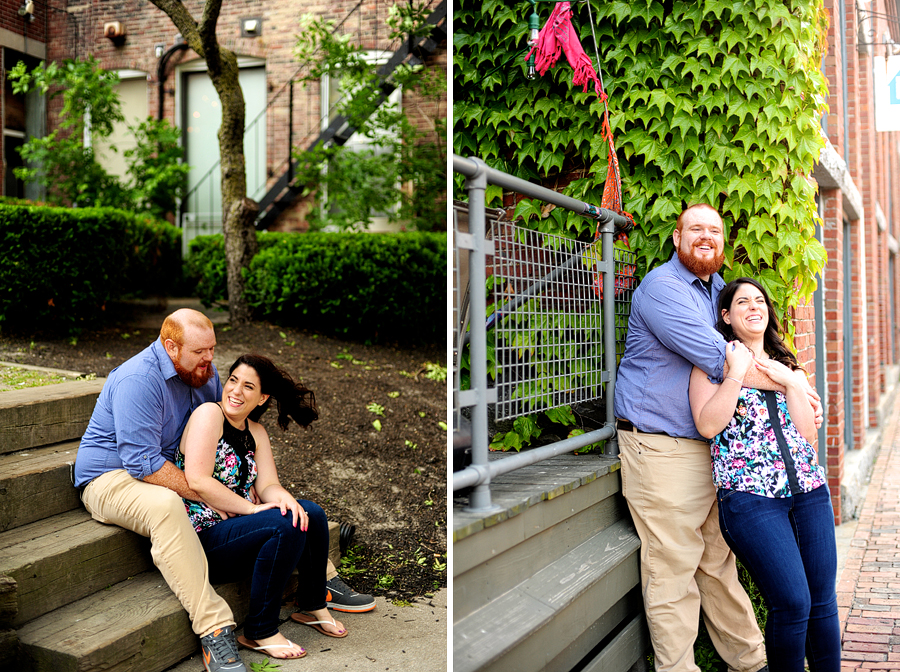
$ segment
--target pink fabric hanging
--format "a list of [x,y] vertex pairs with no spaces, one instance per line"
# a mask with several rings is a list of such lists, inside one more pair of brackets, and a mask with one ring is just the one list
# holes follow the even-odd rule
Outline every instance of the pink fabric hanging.
[[587,91],[589,85],[592,80],[597,95],[605,99],[599,79],[590,59],[582,47],[571,21],[572,12],[568,1],[557,3],[547,22],[540,31],[537,42],[525,58],[526,62],[534,53],[535,57],[535,67],[542,77],[547,70],[555,65],[560,56],[561,52],[565,53],[568,62],[574,70],[573,85],[583,85],[583,92]]

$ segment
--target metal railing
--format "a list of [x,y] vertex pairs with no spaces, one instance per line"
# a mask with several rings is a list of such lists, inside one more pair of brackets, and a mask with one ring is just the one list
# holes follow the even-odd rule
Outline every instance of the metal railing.
[[[605,440],[605,453],[618,455],[613,404],[616,364],[623,351],[631,294],[635,286],[633,252],[614,244],[616,230],[628,230],[630,221],[611,211],[577,200],[491,168],[478,159],[453,156],[454,171],[467,177],[469,232],[461,232],[454,217],[454,398],[455,430],[463,425],[462,408],[470,408],[471,464],[453,475],[453,491],[471,487],[468,511],[492,511],[490,481],[498,475]],[[509,418],[602,398],[605,403],[605,420],[599,429],[498,460],[488,460],[488,406],[494,405],[496,419]],[[564,236],[545,234],[496,218],[489,235],[485,225],[485,191],[489,183],[576,213],[598,222],[600,236],[596,242],[581,242]],[[465,352],[469,354],[469,389],[461,389],[461,361]],[[488,334],[494,339],[492,357],[494,386],[489,386]],[[485,290],[490,268],[494,299],[490,311]],[[463,293],[466,266],[470,291]]]

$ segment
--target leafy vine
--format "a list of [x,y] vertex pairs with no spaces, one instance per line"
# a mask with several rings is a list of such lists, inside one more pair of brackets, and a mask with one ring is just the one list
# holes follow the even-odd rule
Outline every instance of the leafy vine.
[[[816,238],[816,187],[809,177],[824,141],[819,125],[828,90],[820,65],[826,45],[827,16],[821,0],[719,0],[660,2],[649,0],[590,0],[603,78],[610,101],[610,123],[617,144],[625,206],[638,224],[629,242],[637,255],[638,276],[672,255],[671,233],[678,213],[689,203],[706,202],[720,209],[727,233],[725,279],[746,275],[757,277],[769,291],[780,317],[811,296],[827,255]],[[563,63],[533,82],[525,78],[528,1],[509,6],[500,0],[461,0],[454,16],[454,148],[457,154],[479,156],[491,166],[549,186],[564,183],[564,194],[599,204],[607,167],[606,147],[599,133],[602,104],[592,92],[584,93],[570,85],[572,71]],[[585,235],[584,219],[553,212],[540,223],[545,229]],[[589,55],[594,54],[588,6],[573,2],[574,23]],[[499,187],[487,192],[489,206],[502,203]]]

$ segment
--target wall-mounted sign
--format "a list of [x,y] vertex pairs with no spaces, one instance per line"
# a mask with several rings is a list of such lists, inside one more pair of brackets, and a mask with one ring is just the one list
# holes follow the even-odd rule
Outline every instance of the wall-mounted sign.
[[895,131],[900,131],[900,56],[892,56],[885,58],[876,56],[873,60],[874,64],[874,74],[875,121],[876,131],[882,132]]

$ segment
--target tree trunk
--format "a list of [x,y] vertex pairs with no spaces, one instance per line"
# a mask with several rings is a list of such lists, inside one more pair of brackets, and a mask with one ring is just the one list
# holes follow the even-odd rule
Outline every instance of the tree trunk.
[[258,250],[254,222],[259,209],[258,204],[247,197],[245,161],[243,150],[245,119],[245,103],[238,77],[237,59],[234,53],[221,48],[218,72],[214,72],[210,63],[209,74],[218,93],[222,107],[222,123],[218,134],[221,158],[221,186],[225,251],[227,263],[227,283],[229,302],[230,320],[233,326],[245,323],[250,320],[250,311],[244,296],[244,281],[242,269],[248,268],[251,260]]
[[218,94],[222,108],[222,123],[218,133],[221,162],[221,193],[223,210],[222,214],[227,268],[227,280],[230,320],[235,327],[250,320],[250,310],[244,295],[244,281],[242,270],[248,268],[251,260],[258,250],[254,223],[258,210],[258,204],[247,196],[245,162],[243,148],[245,113],[245,103],[238,77],[237,59],[234,53],[221,47],[216,40],[216,25],[222,0],[207,0],[201,20],[197,22],[179,0],[150,0],[170,17],[190,47],[206,61],[209,75]]

